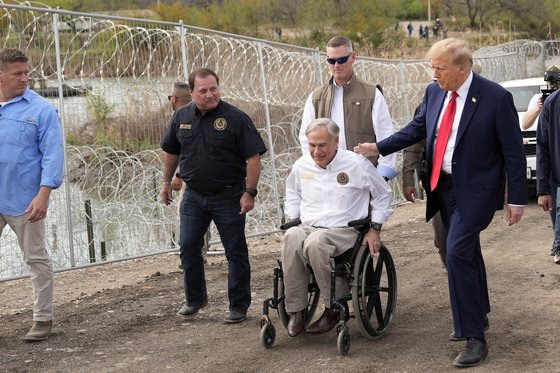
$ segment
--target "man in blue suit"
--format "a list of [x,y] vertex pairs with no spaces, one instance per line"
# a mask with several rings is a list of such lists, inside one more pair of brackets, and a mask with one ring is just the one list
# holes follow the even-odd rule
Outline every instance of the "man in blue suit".
[[468,367],[480,364],[487,357],[488,349],[484,333],[488,325],[486,315],[490,310],[485,268],[480,245],[480,232],[490,224],[496,210],[503,208],[507,188],[507,209],[506,218],[509,225],[517,223],[523,215],[523,207],[527,202],[526,177],[526,164],[518,118],[511,94],[499,85],[472,72],[472,56],[466,41],[455,39],[444,39],[434,44],[427,54],[433,69],[435,82],[428,86],[419,112],[409,124],[400,131],[376,144],[360,144],[353,150],[366,156],[391,154],[426,138],[426,158],[428,162],[428,176],[424,183],[427,194],[426,220],[431,219],[438,210],[448,231],[446,261],[448,269],[448,280],[455,338],[467,339],[467,344],[454,361],[456,367]]

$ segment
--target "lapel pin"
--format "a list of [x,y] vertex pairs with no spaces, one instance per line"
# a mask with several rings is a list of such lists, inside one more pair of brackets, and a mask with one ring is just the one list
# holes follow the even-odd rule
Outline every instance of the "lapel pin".
[[475,97],[471,97],[473,98],[471,99],[473,103],[476,103],[476,98]]

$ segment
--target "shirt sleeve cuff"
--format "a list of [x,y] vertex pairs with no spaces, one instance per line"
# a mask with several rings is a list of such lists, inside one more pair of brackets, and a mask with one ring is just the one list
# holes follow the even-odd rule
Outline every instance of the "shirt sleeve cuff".
[[383,165],[379,164],[378,163],[377,169],[381,176],[391,179],[395,178],[398,174],[399,173],[395,170]]
[[46,178],[44,179],[42,179],[40,185],[50,187],[51,189],[55,189],[59,188],[62,184],[62,179]]

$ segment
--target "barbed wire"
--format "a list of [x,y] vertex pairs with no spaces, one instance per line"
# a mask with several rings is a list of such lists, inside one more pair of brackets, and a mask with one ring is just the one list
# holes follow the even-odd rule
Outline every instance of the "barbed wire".
[[[298,135],[303,106],[310,92],[331,76],[322,51],[211,31],[180,24],[70,12],[47,8],[39,2],[11,2],[0,0],[0,46],[20,48],[30,57],[32,83],[36,91],[44,95],[60,110],[66,141],[66,181],[61,189],[54,192],[47,222],[47,243],[57,269],[89,263],[92,259],[91,248],[99,261],[103,244],[107,260],[146,254],[176,247],[178,232],[177,200],[165,207],[159,202],[162,162],[159,140],[172,113],[167,97],[174,81],[187,79],[187,74],[198,67],[208,67],[218,72],[223,99],[241,108],[253,119],[269,150],[264,156],[257,205],[247,216],[247,233],[251,235],[274,231],[281,220],[285,180],[293,163],[301,154]],[[354,69],[362,79],[382,85],[396,128],[404,126],[423,97],[426,85],[431,82],[431,70],[427,60],[405,61],[359,57]],[[536,66],[543,61],[536,42],[522,41],[477,51],[474,59],[483,67],[483,76],[499,81],[522,77],[524,72],[511,66]],[[0,278],[27,273],[14,234],[6,229],[1,237]],[[391,181],[395,203],[402,201],[401,180]],[[210,240],[218,242],[218,234],[213,226]],[[57,68],[57,43],[60,49],[61,69]],[[57,97],[59,86],[64,90],[65,98]],[[93,237],[88,237],[88,224],[92,229]],[[92,213],[86,213],[86,200]],[[553,52],[556,45],[546,47]]]

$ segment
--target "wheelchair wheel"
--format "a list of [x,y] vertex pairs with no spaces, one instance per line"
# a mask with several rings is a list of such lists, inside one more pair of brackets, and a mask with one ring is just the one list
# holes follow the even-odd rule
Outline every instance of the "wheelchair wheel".
[[270,323],[266,323],[261,327],[260,338],[261,342],[265,348],[271,348],[275,341],[276,335],[276,331],[274,326]]
[[350,335],[348,330],[346,326],[344,325],[343,327],[339,327],[337,331],[337,348],[340,354],[345,356],[348,352],[350,348]]
[[397,281],[396,272],[393,260],[387,248],[381,244],[380,252],[373,260],[367,245],[360,248],[357,255],[353,273],[352,294],[352,301],[356,316],[356,321],[363,336],[369,339],[375,339],[382,335],[386,330],[391,322],[396,308],[397,292]]
[[[307,315],[305,323],[307,326],[313,317],[318,305],[320,296],[320,291],[313,276],[311,274],[308,295]],[[289,320],[289,315],[285,308],[284,295],[284,287],[283,278],[281,277],[278,281],[278,299],[283,299],[279,303],[277,309],[279,317],[284,327],[287,328]]]

